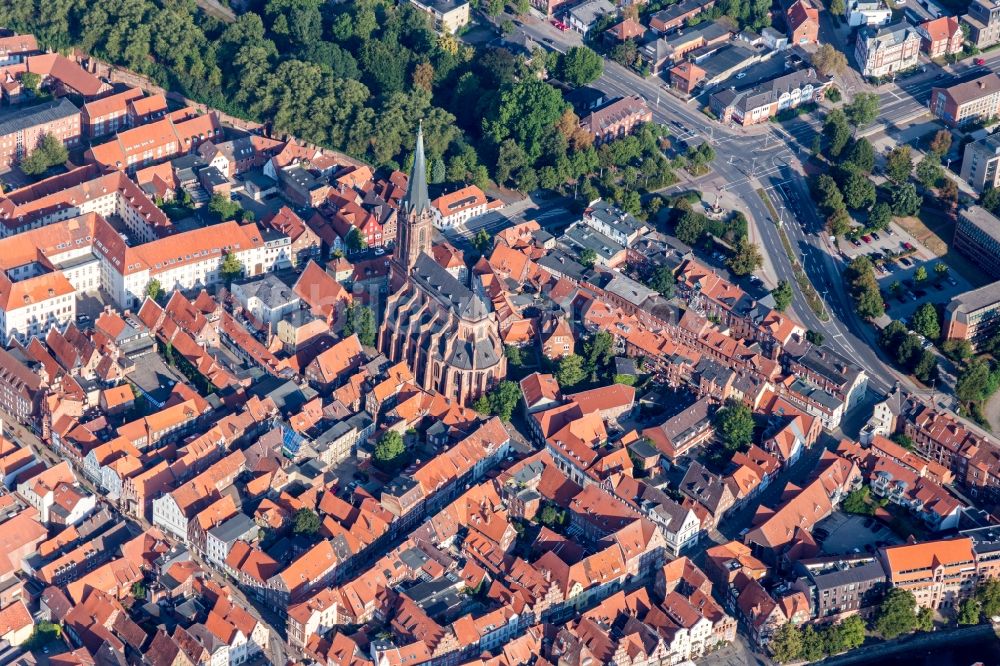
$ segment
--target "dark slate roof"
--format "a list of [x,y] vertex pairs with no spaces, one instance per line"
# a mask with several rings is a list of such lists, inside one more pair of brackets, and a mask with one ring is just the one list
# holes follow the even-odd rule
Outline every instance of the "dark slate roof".
[[820,591],[836,588],[844,585],[864,583],[872,581],[885,581],[885,573],[882,566],[879,562],[873,561],[860,566],[848,567],[824,573],[811,573],[810,578]]
[[481,320],[488,315],[487,307],[481,298],[429,256],[423,252],[415,264],[412,275],[419,285],[453,311],[461,318],[473,321]]
[[246,534],[255,526],[254,520],[250,517],[243,513],[237,513],[236,515],[211,529],[209,533],[224,543],[232,543]]
[[0,115],[0,136],[6,135],[44,123],[60,120],[79,113],[79,109],[66,98],[61,98],[33,106],[16,108]]
[[714,513],[722,500],[727,487],[721,477],[713,474],[699,462],[695,461],[691,464],[680,485],[680,491],[686,495],[699,502]]
[[430,208],[430,202],[427,187],[426,162],[421,124],[418,129],[413,166],[407,185],[407,190],[402,202],[405,209],[410,213],[421,213]]

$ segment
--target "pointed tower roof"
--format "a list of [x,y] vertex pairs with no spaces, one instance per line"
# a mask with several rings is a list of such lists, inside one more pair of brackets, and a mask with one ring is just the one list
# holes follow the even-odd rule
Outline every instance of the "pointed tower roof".
[[413,166],[408,181],[407,190],[402,203],[407,212],[419,214],[430,208],[430,203],[427,186],[426,162],[421,121],[418,128]]

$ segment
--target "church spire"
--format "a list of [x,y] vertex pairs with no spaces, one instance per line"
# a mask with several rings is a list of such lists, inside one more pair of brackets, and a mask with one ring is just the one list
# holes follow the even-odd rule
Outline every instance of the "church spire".
[[406,193],[403,202],[406,212],[413,214],[421,214],[430,207],[427,185],[426,162],[421,121],[419,125],[413,164]]
[[433,232],[433,215],[427,187],[426,162],[421,124],[418,130],[413,166],[409,177],[406,194],[401,202],[400,221],[398,227],[396,247],[394,254],[395,261],[403,270],[404,275],[410,273],[422,254],[430,254]]

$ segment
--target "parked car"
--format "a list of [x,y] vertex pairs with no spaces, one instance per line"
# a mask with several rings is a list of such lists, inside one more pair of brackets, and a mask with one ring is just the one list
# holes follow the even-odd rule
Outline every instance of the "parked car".
[[986,63],[985,59],[980,57],[981,58],[977,58],[974,60],[974,64],[978,66],[984,66]]
[[909,259],[906,257],[900,257],[899,260],[900,263],[905,266],[911,266],[913,262]]
[[850,240],[852,244],[856,247],[861,247],[861,243],[855,238],[851,238]]
[[952,286],[957,286],[957,282],[954,278],[950,277],[949,277],[945,280]]
[[869,243],[872,241],[872,237],[868,235],[864,235],[863,237],[862,235],[862,239],[865,243]]
[[880,237],[877,232],[872,232],[871,237],[876,240],[880,240]]
[[915,249],[913,245],[909,242],[903,242],[903,247],[907,250],[911,251]]

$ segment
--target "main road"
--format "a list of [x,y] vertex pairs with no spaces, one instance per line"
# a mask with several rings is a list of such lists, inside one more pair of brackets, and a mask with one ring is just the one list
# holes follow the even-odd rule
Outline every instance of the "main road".
[[[857,318],[842,278],[844,262],[827,241],[824,225],[811,201],[801,159],[805,159],[819,125],[815,120],[798,119],[781,127],[733,128],[715,121],[669,91],[659,77],[646,79],[607,59],[601,76],[592,86],[613,96],[639,95],[649,103],[655,121],[668,126],[672,134],[685,141],[707,141],[715,148],[714,181],[743,201],[760,237],[761,250],[767,254],[778,278],[794,285],[793,311],[806,328],[823,333],[828,345],[866,368],[873,389],[884,394],[898,381],[921,391],[880,357],[871,325]],[[896,94],[901,100],[887,104],[880,121],[890,123],[906,114],[919,114],[937,74],[933,71],[914,80],[914,87],[900,94],[884,91],[879,99]],[[758,193],[763,190],[778,213],[797,260],[823,300],[828,318],[823,320],[814,312],[796,284],[793,266],[780,238],[778,224]],[[527,20],[520,28],[538,42],[560,52],[582,43],[578,33],[560,32],[546,22]]]

